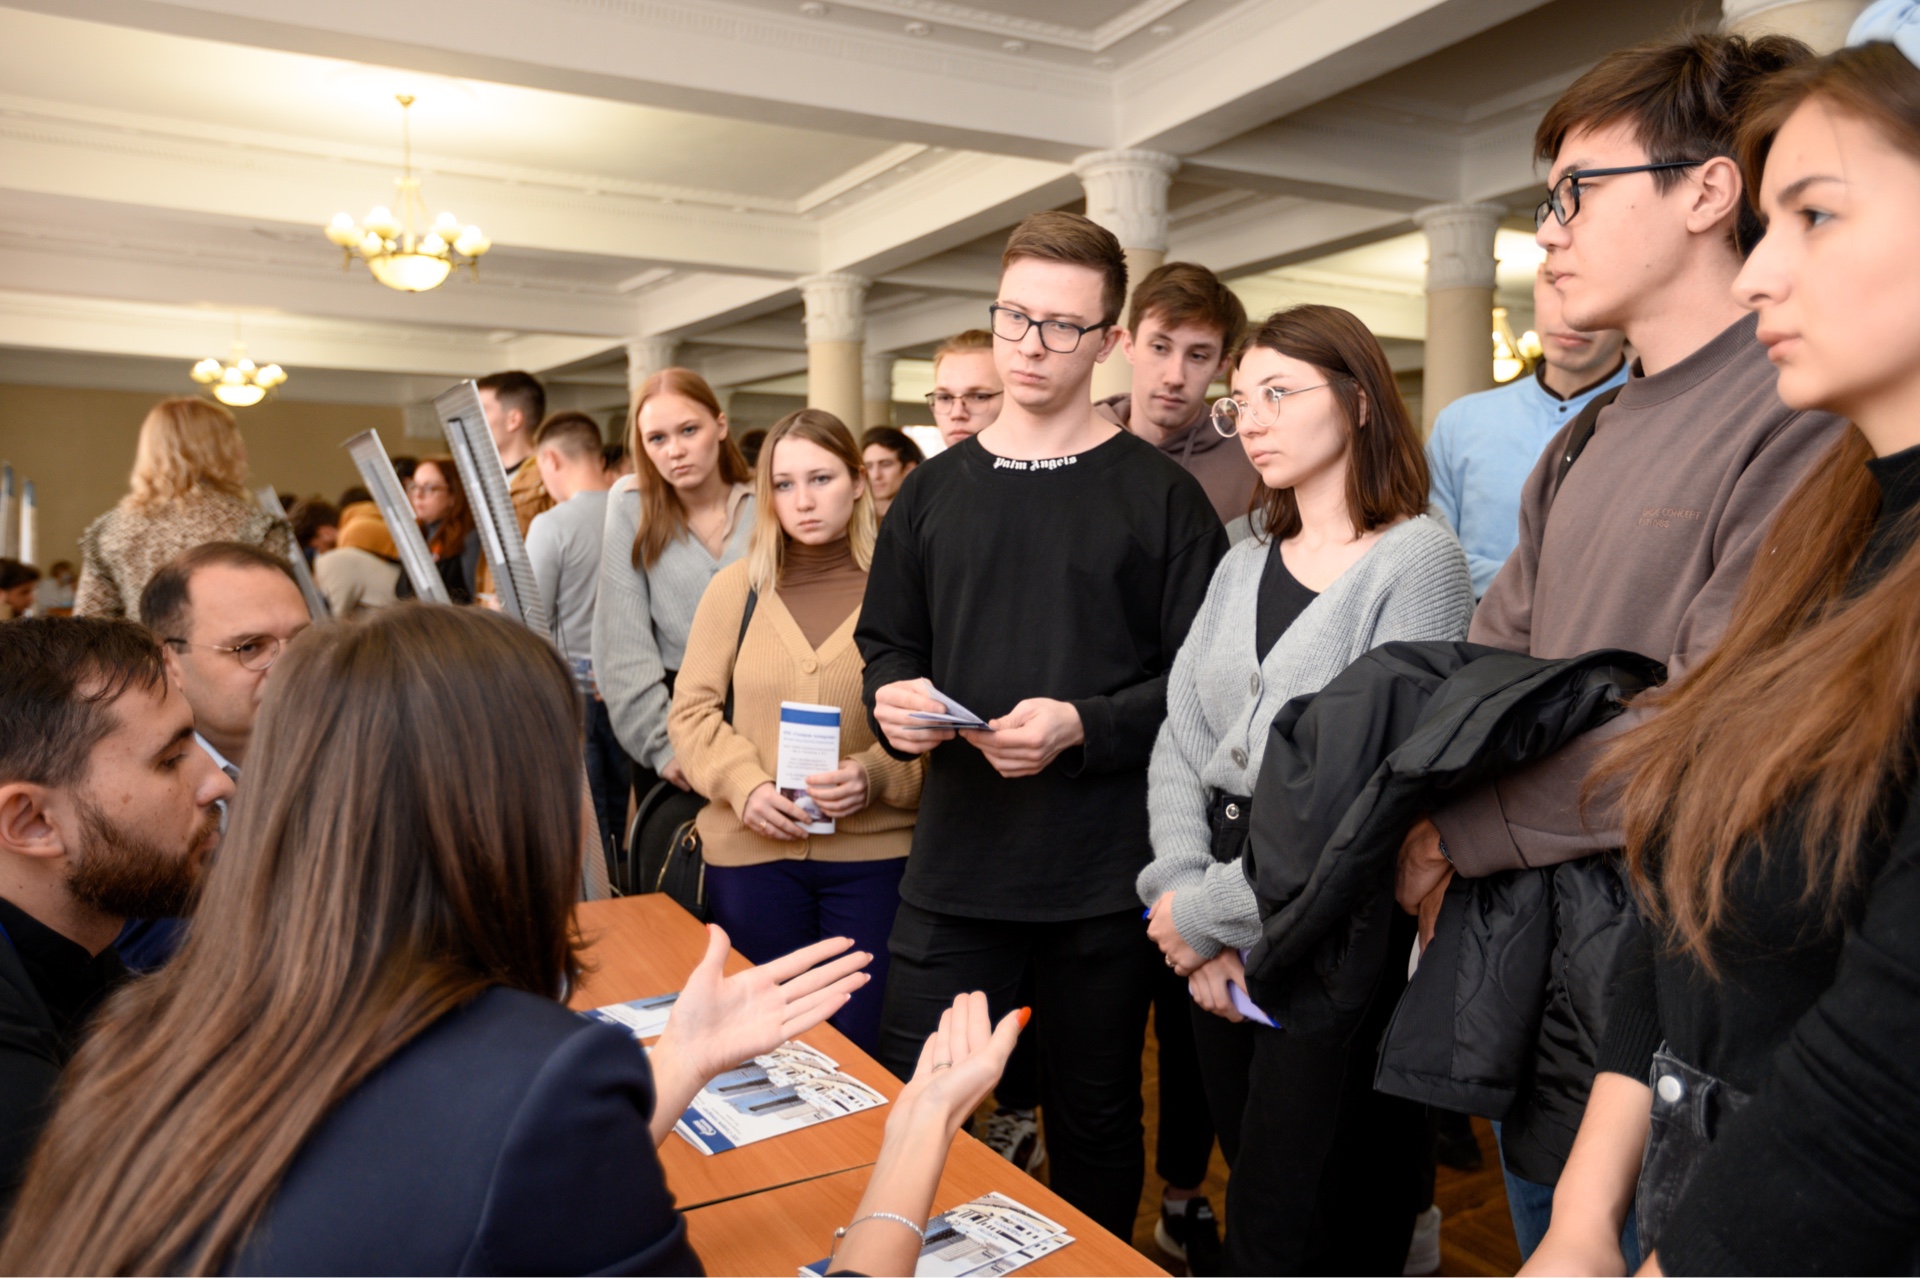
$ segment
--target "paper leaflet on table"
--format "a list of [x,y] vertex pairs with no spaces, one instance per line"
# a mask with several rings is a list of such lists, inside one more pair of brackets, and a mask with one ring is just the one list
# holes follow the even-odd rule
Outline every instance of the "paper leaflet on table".
[[942,703],[945,712],[909,712],[909,718],[942,726],[985,731],[994,731],[977,714],[960,704],[957,700],[929,685],[924,691],[926,695]]
[[655,1038],[664,1031],[670,1012],[680,993],[674,992],[588,1010],[585,1015],[627,1031],[637,1039]]
[[806,813],[810,820],[801,827],[811,834],[829,835],[835,832],[835,822],[824,814],[806,789],[807,777],[835,771],[839,765],[841,714],[839,707],[784,701],[780,703],[778,752],[775,783],[780,794]]
[[779,1047],[713,1079],[695,1097],[674,1128],[678,1134],[706,1154],[714,1154],[886,1104],[885,1096],[840,1070],[836,1061],[804,1043],[790,1040]]
[[[996,1191],[934,1216],[928,1223],[926,1238],[914,1271],[916,1278],[987,1278],[1010,1273],[1074,1241],[1059,1224]],[[800,1278],[824,1278],[830,1262],[824,1258],[799,1270]]]

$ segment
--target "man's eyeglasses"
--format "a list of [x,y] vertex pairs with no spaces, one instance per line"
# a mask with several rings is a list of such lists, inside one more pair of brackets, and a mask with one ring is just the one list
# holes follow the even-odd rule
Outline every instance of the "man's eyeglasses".
[[272,666],[284,649],[286,641],[274,636],[253,636],[242,640],[237,644],[229,646],[206,644],[194,644],[184,639],[170,638],[164,642],[182,648],[201,647],[233,656],[242,667],[252,672],[264,672]]
[[1111,327],[1112,321],[1084,326],[1057,320],[1038,321],[1018,310],[991,304],[989,311],[992,332],[998,338],[1012,342],[1022,341],[1031,328],[1038,327],[1043,348],[1053,353],[1066,354],[1073,353],[1087,333]]
[[963,403],[974,413],[983,412],[991,406],[993,401],[1001,397],[1004,392],[973,391],[957,395],[946,392],[936,391],[925,394],[926,403],[937,413],[950,414],[957,405]]
[[1231,438],[1238,434],[1242,424],[1247,421],[1262,427],[1274,425],[1278,420],[1283,403],[1287,398],[1315,389],[1327,388],[1332,382],[1297,388],[1283,388],[1269,385],[1260,387],[1255,391],[1251,402],[1243,404],[1230,396],[1214,401],[1209,420],[1220,435]]
[[1706,161],[1672,161],[1630,166],[1567,171],[1550,189],[1548,197],[1537,206],[1534,219],[1536,231],[1544,226],[1550,215],[1566,226],[1580,212],[1581,184],[1586,179],[1646,172],[1658,172],[1699,166]]

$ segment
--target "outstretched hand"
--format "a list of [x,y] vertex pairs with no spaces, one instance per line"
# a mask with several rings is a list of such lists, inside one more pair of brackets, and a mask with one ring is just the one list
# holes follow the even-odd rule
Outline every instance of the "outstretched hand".
[[700,964],[694,969],[673,1008],[656,1052],[668,1047],[705,1081],[775,1047],[825,1021],[872,978],[863,970],[873,956],[864,952],[847,953],[854,942],[844,937],[827,939],[729,977],[723,974],[730,943],[724,929],[709,924],[709,946]]
[[995,1027],[989,1018],[986,996],[978,991],[960,995],[949,1009],[943,1012],[937,1031],[926,1040],[916,1070],[896,1102],[895,1113],[905,1121],[932,1116],[943,1122],[949,1139],[968,1118],[999,1079],[1031,1012],[1025,1007],[1010,1013]]

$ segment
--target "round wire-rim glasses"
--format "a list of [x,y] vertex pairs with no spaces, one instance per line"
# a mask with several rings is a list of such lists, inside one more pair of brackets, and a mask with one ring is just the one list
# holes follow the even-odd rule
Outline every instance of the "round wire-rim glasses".
[[234,645],[197,644],[181,638],[169,638],[163,642],[183,648],[200,647],[232,656],[243,668],[253,672],[264,672],[274,664],[282,653],[288,641],[275,636],[263,635],[249,637]]
[[1282,405],[1287,398],[1313,390],[1333,386],[1333,381],[1295,388],[1285,388],[1269,385],[1256,388],[1254,402],[1244,405],[1229,395],[1214,401],[1210,413],[1211,424],[1220,435],[1231,438],[1237,435],[1243,418],[1250,420],[1257,426],[1271,426],[1278,421]]

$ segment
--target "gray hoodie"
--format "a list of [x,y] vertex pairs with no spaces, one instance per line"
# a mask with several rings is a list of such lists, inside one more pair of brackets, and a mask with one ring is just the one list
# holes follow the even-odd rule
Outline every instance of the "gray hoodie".
[[[1159,451],[1198,479],[1224,525],[1248,513],[1252,497],[1262,484],[1238,439],[1221,436],[1209,423],[1209,406],[1203,403],[1199,415],[1187,428],[1158,443]],[[1096,401],[1095,408],[1103,417],[1130,431],[1131,394],[1123,393]]]

